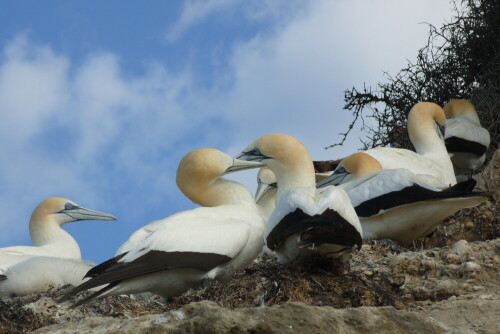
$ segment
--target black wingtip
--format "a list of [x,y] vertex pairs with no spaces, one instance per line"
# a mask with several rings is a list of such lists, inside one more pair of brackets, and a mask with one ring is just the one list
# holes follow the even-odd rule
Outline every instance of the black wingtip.
[[473,179],[468,179],[468,180],[460,182],[448,188],[444,189],[444,191],[467,192],[472,192],[475,187],[477,183],[477,181]]
[[102,263],[92,268],[88,271],[84,277],[85,278],[93,278],[106,271],[114,265],[129,252],[125,252],[105,261],[105,262]]
[[0,281],[3,281],[8,279],[6,275],[0,275]]
[[333,225],[320,226],[311,228],[302,233],[300,243],[303,246],[315,244],[332,244],[344,246],[347,248],[351,248],[356,246],[358,250],[361,249],[362,243],[362,239],[361,235],[349,222],[340,221]]
[[479,157],[485,154],[488,147],[477,142],[467,140],[462,138],[456,137],[450,137],[445,139],[445,145],[448,152],[453,153],[471,153],[476,155]]
[[87,303],[88,302],[92,301],[92,300],[101,296],[119,283],[120,282],[118,282],[110,284],[94,293],[87,297],[86,297],[71,305],[72,308],[75,308]]
[[301,233],[301,243],[304,245],[325,243],[342,245],[350,248],[354,246],[361,248],[362,243],[362,239],[361,235],[352,224],[335,211],[331,209],[327,209],[321,214],[310,216],[306,214],[300,209],[296,209],[295,211],[285,216],[275,227],[266,238],[267,246],[272,250],[276,250],[284,241],[287,237],[296,233]]

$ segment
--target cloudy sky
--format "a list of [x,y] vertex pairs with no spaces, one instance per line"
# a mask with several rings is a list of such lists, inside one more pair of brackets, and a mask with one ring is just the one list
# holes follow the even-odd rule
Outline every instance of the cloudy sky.
[[[374,84],[383,79],[383,71],[394,73],[416,56],[416,50],[425,44],[428,28],[422,22],[439,24],[451,18],[451,6],[447,0],[338,0],[320,1],[266,0],[132,1],[0,1],[0,213],[0,247],[31,244],[28,232],[29,219],[33,209],[47,196],[68,197],[82,206],[113,214],[120,219],[116,222],[78,222],[64,226],[77,240],[86,259],[99,262],[111,257],[117,248],[135,230],[149,222],[195,206],[175,186],[175,174],[178,163],[187,152],[196,148],[213,147],[234,155],[259,136],[275,131],[294,135],[307,146],[315,159],[331,159],[347,155],[360,147],[359,137],[364,135],[357,129],[342,148],[323,150],[325,146],[337,142],[351,119],[351,113],[343,110],[343,90],[365,83]],[[255,171],[249,171],[235,177],[254,190]]]

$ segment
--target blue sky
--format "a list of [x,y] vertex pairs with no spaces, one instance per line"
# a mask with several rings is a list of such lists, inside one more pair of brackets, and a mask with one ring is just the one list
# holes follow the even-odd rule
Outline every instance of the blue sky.
[[[182,156],[195,148],[214,147],[233,155],[264,133],[281,132],[295,136],[306,145],[315,159],[332,159],[347,155],[360,147],[359,138],[363,135],[358,128],[344,146],[324,151],[324,147],[337,141],[351,119],[351,113],[342,110],[344,90],[365,83],[374,84],[383,79],[383,71],[396,72],[426,42],[427,28],[421,21],[438,25],[452,16],[448,0],[408,0],[254,1],[224,0],[184,1],[0,1],[0,208],[0,247],[30,244],[28,222],[33,209],[47,196],[63,196],[89,208],[114,214],[119,220],[115,222],[78,222],[64,226],[79,242],[84,257],[97,263],[110,257],[132,232],[149,222],[195,206],[175,186],[175,171]],[[256,171],[248,171],[234,177],[254,191]]]

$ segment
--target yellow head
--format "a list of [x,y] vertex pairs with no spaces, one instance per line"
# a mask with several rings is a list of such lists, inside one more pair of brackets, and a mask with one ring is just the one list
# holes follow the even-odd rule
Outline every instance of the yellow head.
[[447,103],[443,108],[447,119],[452,118],[460,116],[464,116],[469,118],[475,121],[479,124],[479,118],[475,109],[474,105],[470,102],[466,100],[462,99],[454,99]]
[[416,104],[415,104],[408,114],[408,132],[411,142],[417,147],[419,143],[426,142],[429,138],[431,131],[436,131],[436,124],[438,129],[437,135],[443,139],[446,125],[446,118],[443,109],[437,104],[430,102],[421,102]]

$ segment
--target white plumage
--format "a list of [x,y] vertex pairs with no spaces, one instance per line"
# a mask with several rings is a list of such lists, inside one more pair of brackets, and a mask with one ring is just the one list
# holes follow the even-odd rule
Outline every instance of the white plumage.
[[268,218],[270,217],[275,208],[276,195],[277,189],[277,183],[276,178],[274,174],[270,169],[266,167],[262,167],[259,171],[257,178],[257,184],[258,184],[255,196],[255,200],[257,204],[261,209],[265,217]]
[[325,258],[335,258],[347,253],[355,246],[361,247],[361,226],[347,196],[343,190],[331,186],[327,192],[316,193],[314,169],[310,155],[302,144],[294,138],[283,134],[271,134],[262,137],[247,147],[238,158],[249,161],[259,161],[263,163],[274,172],[278,186],[276,197],[276,206],[267,223],[265,232],[267,245],[271,250],[275,250],[278,257],[281,261],[298,263],[307,261],[314,257]]
[[[426,102],[422,102],[416,104],[411,110],[408,116],[408,132],[411,140],[417,152],[404,149],[385,147],[379,147],[363,151],[379,161],[383,169],[405,168],[416,174],[425,174],[430,175],[441,182],[447,185],[452,185],[456,184],[456,180],[451,161],[443,141],[442,131],[445,127],[446,121],[445,115],[443,109],[434,103]],[[338,180],[331,183],[336,185],[349,181],[345,179],[342,181]]]
[[39,257],[32,257],[22,262],[20,262],[10,267],[3,273],[4,277],[0,277],[0,297],[21,296],[36,293],[40,293],[52,289],[56,289],[69,284],[70,285],[76,286],[82,283],[82,278],[94,264],[90,262],[72,259],[41,256]]
[[39,205],[33,212],[30,221],[29,227],[31,239],[35,246],[16,246],[0,248],[0,273],[6,270],[13,265],[24,261],[32,257],[46,256],[79,260],[81,259],[81,255],[79,247],[77,243],[72,236],[61,228],[63,224],[81,220],[117,220],[114,216],[104,213],[95,211],[81,207],[69,199],[57,197],[52,197],[44,200]]
[[[479,204],[487,198],[487,194],[472,191],[475,181],[469,181],[455,185],[451,188],[428,175],[417,175],[406,169],[397,169],[381,170],[380,163],[367,154],[361,153],[356,153],[343,160],[330,178],[334,179],[340,177],[340,174],[350,174],[354,176],[350,181],[339,186],[346,191],[359,217],[363,230],[364,239],[393,239],[405,245],[432,232],[439,222],[463,208],[471,207]],[[328,184],[327,178],[322,184]],[[340,169],[343,173],[337,173]]]
[[445,138],[445,143],[451,158],[455,171],[457,175],[470,175],[482,166],[486,157],[485,153],[490,143],[490,135],[488,131],[481,126],[479,119],[473,104],[465,100],[452,100],[443,107],[447,118]]
[[236,160],[214,149],[204,149],[194,151],[185,156],[178,167],[177,183],[186,196],[200,205],[209,206],[181,212],[167,218],[154,222],[134,237],[123,249],[128,248],[128,252],[119,255],[99,265],[86,274],[92,279],[73,290],[65,299],[81,291],[98,286],[105,285],[102,289],[81,303],[97,297],[107,295],[151,292],[167,297],[175,296],[190,288],[199,287],[203,280],[215,278],[229,268],[241,268],[253,260],[260,253],[263,243],[263,232],[265,221],[252,196],[246,188],[235,182],[220,177],[226,173],[263,166],[262,164]]

